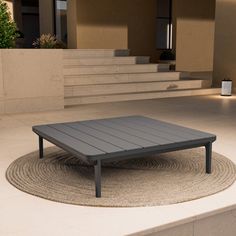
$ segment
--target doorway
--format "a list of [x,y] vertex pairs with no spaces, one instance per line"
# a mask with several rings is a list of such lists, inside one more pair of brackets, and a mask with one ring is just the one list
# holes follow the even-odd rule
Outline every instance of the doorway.
[[14,6],[14,14],[17,25],[18,28],[21,34],[22,40],[20,47],[27,48],[33,48],[32,43],[38,38],[40,34],[39,25],[39,0],[23,0],[19,1],[15,1]]

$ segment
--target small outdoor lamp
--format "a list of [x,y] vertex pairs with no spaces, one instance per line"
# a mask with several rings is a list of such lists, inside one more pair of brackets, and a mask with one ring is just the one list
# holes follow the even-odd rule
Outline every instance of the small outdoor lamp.
[[232,80],[231,80],[227,78],[223,80],[222,81],[221,96],[231,96],[232,94]]

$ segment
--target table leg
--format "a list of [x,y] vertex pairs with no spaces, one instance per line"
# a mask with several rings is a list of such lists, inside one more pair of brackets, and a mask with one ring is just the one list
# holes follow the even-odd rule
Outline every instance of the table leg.
[[209,143],[205,146],[206,152],[206,172],[207,174],[211,174],[211,168],[212,152],[212,144],[211,142]]
[[95,176],[95,184],[96,194],[96,198],[101,198],[101,160],[97,160],[95,166],[94,164]]
[[42,159],[43,157],[43,138],[39,136],[39,158]]

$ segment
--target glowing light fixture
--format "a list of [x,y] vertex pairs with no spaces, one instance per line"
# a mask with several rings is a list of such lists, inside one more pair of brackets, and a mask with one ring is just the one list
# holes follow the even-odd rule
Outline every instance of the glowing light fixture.
[[222,81],[221,96],[231,96],[232,94],[232,80],[231,80],[227,78]]

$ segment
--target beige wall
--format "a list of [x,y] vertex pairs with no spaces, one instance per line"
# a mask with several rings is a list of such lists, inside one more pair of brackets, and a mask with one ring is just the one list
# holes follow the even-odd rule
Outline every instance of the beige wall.
[[127,36],[128,32],[127,25],[127,7],[128,5],[126,0],[113,1],[107,0],[96,1],[92,0],[77,0],[77,15],[78,33],[77,31],[78,48],[102,48],[106,49],[113,48],[128,48],[128,40]]
[[62,50],[52,50],[48,49],[44,50],[42,49],[38,50],[34,49],[0,49],[0,113],[6,113],[27,112],[60,109],[64,109],[64,85],[62,67],[63,69],[62,57],[63,53]]
[[2,62],[2,53],[0,49],[0,114],[4,112],[4,90],[3,77]]
[[[132,55],[150,55],[153,61],[157,60],[160,53],[156,48],[156,23],[157,9],[156,0],[134,0],[130,1],[124,0],[115,1],[105,0],[98,1],[88,0],[77,0],[77,30],[76,28],[77,39],[77,48],[130,48]],[[174,27],[174,33],[176,33],[176,37],[174,37],[174,49],[176,44],[177,60],[177,70],[194,71],[212,71],[213,67],[214,26],[215,6],[215,0],[173,0]],[[69,0],[72,2],[76,0]]]
[[54,34],[54,28],[53,9],[53,0],[39,0],[39,9],[40,27],[40,34],[45,34],[49,33]]
[[77,1],[75,0],[68,0],[67,3],[67,16],[70,16],[68,17],[67,18],[67,22],[68,40],[68,48],[72,48],[73,49],[77,48],[77,30],[78,32],[77,25]]
[[12,0],[5,0],[4,2],[8,3],[7,4],[12,17],[13,17],[13,5]]
[[[77,0],[77,48],[98,48],[109,49],[118,48],[123,49],[130,48],[133,55],[150,55],[154,57],[157,55],[155,44],[156,32],[156,0],[134,0],[130,1],[124,0],[114,0],[116,1],[104,0],[97,1],[91,0]],[[72,2],[76,0],[69,0]]]
[[128,5],[128,47],[131,51],[132,55],[146,55],[151,56],[152,60],[158,59],[158,53],[156,49],[156,25],[157,9],[156,0],[134,0],[126,2],[130,3]]
[[236,32],[235,28],[236,22],[236,0],[216,0],[216,22],[215,37],[214,60],[214,71],[213,78],[214,78],[213,82],[216,87],[220,86],[221,80],[227,77],[233,80],[233,87],[236,88]]
[[174,0],[174,14],[176,18],[176,69],[182,71],[213,71],[213,60],[214,38],[214,29],[215,7],[215,0]]

